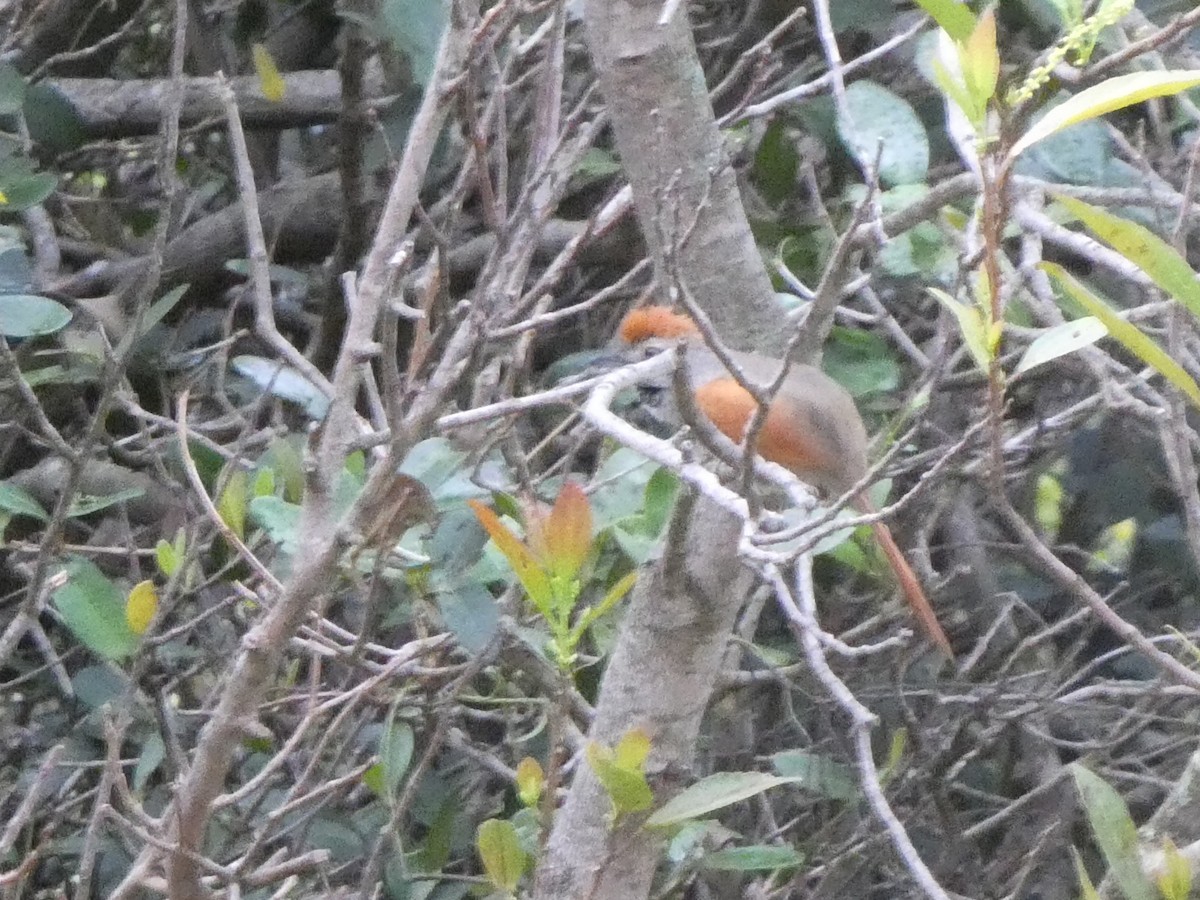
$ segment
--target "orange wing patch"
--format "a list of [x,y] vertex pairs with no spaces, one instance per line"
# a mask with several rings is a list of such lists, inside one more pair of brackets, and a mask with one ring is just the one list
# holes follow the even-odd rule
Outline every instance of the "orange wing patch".
[[[758,439],[757,452],[765,459],[784,466],[806,481],[815,473],[828,472],[836,462],[791,405],[777,398],[772,404]],[[700,387],[695,394],[696,406],[723,434],[736,443],[741,443],[757,405],[752,396],[733,379],[729,378],[712,381]]]

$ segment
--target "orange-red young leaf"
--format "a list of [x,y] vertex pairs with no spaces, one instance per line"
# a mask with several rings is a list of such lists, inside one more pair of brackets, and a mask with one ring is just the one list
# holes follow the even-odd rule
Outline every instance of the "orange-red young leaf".
[[586,561],[591,547],[592,537],[592,517],[589,500],[581,487],[574,482],[569,481],[564,483],[546,522],[544,536],[548,566],[554,574],[569,578],[576,577]]
[[506,527],[492,510],[477,500],[468,500],[469,504],[480,523],[509,563],[533,603],[540,608],[549,604],[552,595],[548,575],[534,554],[510,529]]

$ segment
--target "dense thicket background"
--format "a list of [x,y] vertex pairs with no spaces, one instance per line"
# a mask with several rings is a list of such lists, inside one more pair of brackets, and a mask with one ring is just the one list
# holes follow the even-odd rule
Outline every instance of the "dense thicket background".
[[[1098,883],[1119,854],[1089,826],[1081,795],[1101,809],[1113,799],[1069,764],[1081,762],[1121,796],[1156,861],[1170,841],[1198,860],[1196,683],[1200,531],[1195,410],[1126,344],[1093,340],[1005,382],[1001,420],[986,417],[998,381],[1064,314],[1039,262],[1056,262],[1106,298],[1193,377],[1200,377],[1197,321],[1119,252],[1088,238],[1057,197],[1075,196],[1146,226],[1194,260],[1200,109],[1188,94],[1153,100],[1061,132],[1023,155],[1011,177],[998,233],[1005,326],[991,383],[963,341],[962,325],[929,287],[970,303],[982,249],[972,220],[980,190],[951,134],[931,63],[936,27],[914,4],[874,0],[697,2],[683,5],[724,146],[720,158],[686,159],[691,135],[658,132],[682,173],[630,194],[616,140],[632,108],[670,108],[673,86],[606,101],[596,69],[638,60],[640,34],[585,32],[582,4],[527,0],[448,6],[428,0],[0,2],[0,523],[0,889],[5,897],[244,896],[450,898],[535,889],[533,872],[573,838],[552,833],[558,799],[590,768],[619,799],[638,794],[641,765],[585,741],[626,607],[618,602],[586,625],[571,656],[488,537],[469,499],[496,508],[546,562],[538,529],[565,482],[585,487],[589,503],[545,528],[588,532],[587,562],[554,585],[592,608],[673,541],[700,571],[705,550],[677,533],[695,506],[691,490],[581,417],[582,393],[524,408],[509,401],[596,374],[619,318],[639,299],[689,285],[686,248],[710,226],[692,211],[736,184],[754,240],[783,309],[802,310],[815,292],[841,299],[822,362],[857,398],[897,507],[889,520],[934,599],[959,654],[951,665],[917,640],[889,640],[910,625],[867,529],[823,543],[813,571],[822,628],[872,652],[847,657],[826,646],[829,672],[817,675],[774,595],[735,569],[717,574],[750,597],[730,636],[695,753],[684,771],[654,764],[667,738],[644,721],[657,799],[714,772],[770,772],[793,780],[694,812],[658,837],[654,897],[905,897],[927,891],[916,858],[948,892],[974,897],[1076,897],[1082,865]],[[1100,34],[1090,55],[1052,56],[1071,24],[1110,4],[1003,0],[996,7],[1002,68],[994,135],[1010,144],[1051,101],[1131,70],[1200,69],[1200,15],[1187,0],[1142,0]],[[713,316],[735,344],[766,321],[785,338],[787,317],[761,297]],[[854,729],[834,677],[879,720]],[[641,831],[605,797],[593,824]],[[1019,105],[1007,93],[1045,63],[1049,78]],[[710,196],[679,202],[696,172],[712,184]],[[855,759],[858,735],[868,734],[879,773]],[[646,392],[628,391],[616,403],[633,421]],[[1129,873],[1102,895],[1138,894]],[[897,818],[881,820],[878,787]]]

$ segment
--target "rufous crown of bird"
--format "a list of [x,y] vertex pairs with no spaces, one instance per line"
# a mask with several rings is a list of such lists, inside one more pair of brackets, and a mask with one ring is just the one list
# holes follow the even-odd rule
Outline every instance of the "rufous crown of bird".
[[[753,448],[765,460],[781,465],[817,491],[834,498],[847,494],[863,482],[868,472],[868,436],[862,417],[850,393],[820,369],[806,364],[792,363],[769,403]],[[688,388],[694,408],[731,442],[742,445],[760,404],[708,344],[694,318],[663,306],[644,306],[628,312],[619,325],[617,339],[626,348],[669,342],[683,343]],[[949,657],[953,657],[951,646],[920,583],[885,523],[876,519],[870,526],[922,631]],[[721,350],[748,384],[764,389],[776,381],[783,365],[782,360],[751,352]],[[867,516],[878,512],[861,489],[852,495],[850,505]]]

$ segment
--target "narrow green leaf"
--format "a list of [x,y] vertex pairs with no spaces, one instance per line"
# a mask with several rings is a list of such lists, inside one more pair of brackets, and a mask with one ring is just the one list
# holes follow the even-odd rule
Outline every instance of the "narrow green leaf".
[[984,109],[995,93],[1000,69],[1000,60],[997,45],[995,13],[994,9],[989,9],[981,15],[973,32],[964,44],[960,55],[965,85],[976,108]]
[[1075,95],[1049,111],[1026,132],[1011,148],[1008,155],[1011,161],[1034,144],[1071,125],[1102,116],[1110,112],[1154,98],[1174,94],[1200,85],[1200,71],[1191,70],[1137,72],[1108,79]]
[[795,783],[799,780],[758,772],[727,772],[711,775],[692,785],[666,803],[647,820],[647,826],[661,827],[679,824],[760,794],[772,788],[785,784]]
[[1200,320],[1200,281],[1185,258],[1164,240],[1142,225],[1113,215],[1106,210],[1067,196],[1057,195],[1056,200],[1086,225],[1094,234],[1144,271],[1158,287],[1184,305],[1194,317]]
[[1194,405],[1200,408],[1200,387],[1192,377],[1160,347],[1133,325],[1125,320],[1105,302],[1057,264],[1043,261],[1040,265],[1071,298],[1105,325],[1113,337],[1145,363],[1158,372],[1185,395]]
[[245,536],[246,515],[248,506],[248,475],[241,467],[234,467],[230,472],[216,504],[219,513],[223,522],[242,540]]
[[966,41],[975,30],[976,20],[967,5],[956,0],[916,0],[917,4],[953,39],[960,42]]
[[387,798],[395,797],[401,783],[411,764],[415,746],[415,735],[412,727],[408,722],[397,719],[397,711],[394,707],[389,713],[383,732],[380,738],[379,755],[382,768],[383,784]]
[[1019,374],[1090,345],[1108,335],[1108,330],[1100,320],[1093,316],[1087,316],[1044,329],[1029,345],[1015,370],[1015,374]]
[[1073,763],[1068,766],[1074,779],[1076,787],[1093,833],[1109,867],[1110,873],[1120,887],[1125,900],[1157,900],[1157,892],[1142,867],[1138,846],[1137,829],[1122,798],[1108,783],[1079,763]]
[[928,288],[929,292],[949,311],[954,315],[967,349],[980,370],[986,374],[989,370],[991,355],[989,349],[989,340],[982,313],[977,306],[961,303],[944,291],[936,288]]
[[751,846],[730,848],[707,854],[700,859],[702,867],[709,870],[741,872],[768,871],[795,868],[803,864],[804,856],[792,847],[769,845],[753,845]]
[[496,889],[511,895],[515,890],[529,858],[521,846],[518,834],[512,823],[504,820],[489,819],[479,825],[476,837],[476,848],[488,879]]
[[1082,859],[1077,849],[1072,845],[1072,854],[1078,879],[1080,884],[1080,891],[1082,900],[1100,900],[1099,895],[1094,886],[1088,874]]
[[68,511],[68,517],[84,517],[122,502],[141,497],[145,492],[143,488],[129,488],[112,494],[104,495],[79,495],[71,504]]
[[165,317],[178,303],[190,287],[190,284],[186,283],[173,288],[152,304],[146,312],[141,321],[140,334],[144,335],[155,325],[162,321]]

